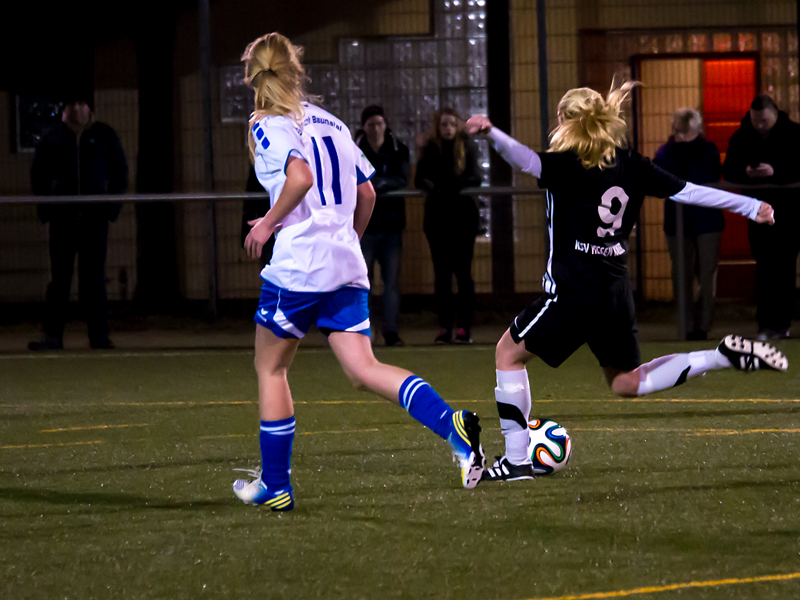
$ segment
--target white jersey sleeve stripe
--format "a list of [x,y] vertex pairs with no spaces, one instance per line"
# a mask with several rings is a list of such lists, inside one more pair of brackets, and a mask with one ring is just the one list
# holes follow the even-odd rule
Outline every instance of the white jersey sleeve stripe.
[[685,186],[679,193],[674,195],[672,199],[680,203],[701,206],[709,208],[725,209],[746,217],[751,220],[755,220],[762,202],[753,198],[734,194],[721,190],[693,184],[687,182]]

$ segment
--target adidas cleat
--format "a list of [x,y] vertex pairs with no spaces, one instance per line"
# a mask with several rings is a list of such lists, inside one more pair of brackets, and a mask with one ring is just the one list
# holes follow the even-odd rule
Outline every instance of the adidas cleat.
[[485,464],[485,457],[480,442],[480,432],[479,417],[474,413],[467,411],[456,411],[452,416],[451,431],[448,435],[447,440],[453,450],[454,456],[458,462],[461,470],[462,486],[468,489],[474,488],[481,479]]
[[788,370],[788,360],[785,355],[768,343],[750,340],[740,336],[728,335],[719,344],[718,351],[729,360],[735,369],[745,371],[753,371],[761,369],[770,369],[784,371]]
[[260,470],[251,470],[239,469],[247,472],[252,476],[257,478],[251,481],[247,480],[236,480],[233,484],[233,490],[236,496],[246,504],[255,505],[265,505],[275,511],[287,511],[292,510],[294,504],[293,499],[293,491],[291,485],[286,489],[275,491],[270,490],[262,481]]
[[493,465],[485,470],[482,477],[482,481],[507,481],[530,480],[534,479],[534,471],[532,463],[527,464],[515,465],[509,462],[505,456],[496,456],[497,459]]

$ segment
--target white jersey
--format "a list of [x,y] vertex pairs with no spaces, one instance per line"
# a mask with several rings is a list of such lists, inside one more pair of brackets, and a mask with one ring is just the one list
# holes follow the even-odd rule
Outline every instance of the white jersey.
[[268,116],[256,123],[251,132],[255,140],[255,171],[261,185],[269,192],[271,204],[275,205],[285,184],[288,159],[293,155],[306,161],[313,173],[314,184],[298,206],[286,217],[277,232],[272,260],[261,272],[262,278],[284,289],[305,292],[325,292],[348,286],[370,289],[367,269],[353,221],[356,204],[356,186],[372,178],[374,168],[352,140],[348,128],[337,118],[317,106],[304,104],[305,113],[301,126],[288,116]]

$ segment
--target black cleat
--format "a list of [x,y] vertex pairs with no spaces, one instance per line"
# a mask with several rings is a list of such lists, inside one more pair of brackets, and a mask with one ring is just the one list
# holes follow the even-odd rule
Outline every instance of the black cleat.
[[496,456],[497,461],[483,472],[482,481],[505,481],[532,480],[534,476],[533,464],[512,465],[505,456]]
[[384,334],[384,342],[387,347],[399,347],[406,346],[404,342],[399,336],[397,332],[388,332]]
[[452,331],[444,328],[440,328],[439,332],[434,340],[434,345],[444,345],[452,343]]
[[480,443],[480,435],[481,429],[478,416],[470,411],[462,410],[453,413],[447,440],[452,449],[461,471],[462,485],[468,489],[474,488],[481,480],[485,465],[485,456]]
[[753,341],[740,336],[728,335],[719,343],[718,350],[721,354],[728,358],[734,368],[747,372],[762,369],[770,369],[784,371],[788,370],[788,359],[773,346],[765,342]]
[[94,340],[90,340],[90,348],[98,350],[111,350],[115,349],[115,345],[110,339],[106,338],[104,339]]
[[28,348],[30,351],[39,352],[55,350],[63,350],[63,341],[59,338],[49,336],[45,336],[39,341],[32,341],[28,344]]

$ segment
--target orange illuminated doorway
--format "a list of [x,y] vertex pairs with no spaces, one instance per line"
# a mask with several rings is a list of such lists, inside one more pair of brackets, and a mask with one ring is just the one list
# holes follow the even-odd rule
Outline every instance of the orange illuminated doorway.
[[[741,119],[747,112],[757,89],[757,66],[755,58],[703,60],[703,114],[707,138],[716,144],[724,163],[731,135],[739,128]],[[754,287],[755,265],[749,247],[747,218],[725,211],[726,225],[722,241],[717,288],[717,297],[752,297]]]
[[[634,76],[646,85],[637,91],[636,134],[639,151],[652,158],[656,150],[670,136],[673,112],[682,107],[696,107],[703,115],[707,138],[717,146],[724,162],[730,137],[737,129],[759,87],[757,54],[718,55],[676,54],[666,56],[638,56],[633,59]],[[754,282],[754,262],[750,253],[746,219],[726,212],[726,229],[723,235],[717,289],[717,298],[752,298]],[[663,203],[659,200],[648,198],[643,209],[642,220],[644,231],[642,251],[644,300],[668,300],[672,298],[670,263],[663,231]]]

